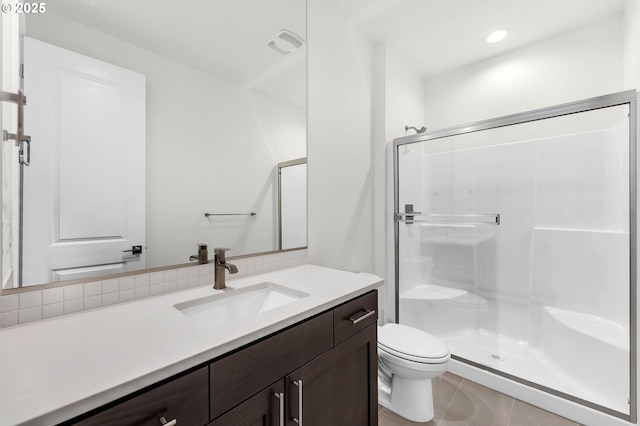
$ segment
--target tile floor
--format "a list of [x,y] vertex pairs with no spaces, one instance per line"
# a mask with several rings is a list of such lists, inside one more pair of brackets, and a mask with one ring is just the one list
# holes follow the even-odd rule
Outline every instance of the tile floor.
[[433,388],[435,417],[431,422],[423,423],[411,422],[380,406],[378,414],[379,426],[409,426],[413,425],[436,426],[580,426],[578,423],[556,415],[452,374],[447,373],[433,380]]

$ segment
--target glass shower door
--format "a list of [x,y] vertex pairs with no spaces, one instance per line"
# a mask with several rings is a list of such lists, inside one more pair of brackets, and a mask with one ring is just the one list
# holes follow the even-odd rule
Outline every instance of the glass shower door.
[[635,384],[636,282],[636,201],[635,92],[626,92],[407,138],[394,144],[397,322],[419,328],[441,339],[448,346],[454,358],[564,398],[625,419],[634,419]]
[[633,150],[630,144],[629,105],[623,104],[504,127],[499,130],[500,187],[499,200],[503,219],[499,244],[501,293],[500,316],[502,372],[516,376],[586,405],[629,414],[631,364],[630,353],[631,316],[630,209],[630,178],[636,178],[630,167]]
[[497,303],[498,285],[497,244],[500,219],[497,192],[497,185],[499,173],[495,130],[425,141],[398,147],[398,207],[396,221],[398,236],[399,322],[425,331],[441,339],[456,356],[490,367],[496,367],[500,358],[497,339],[498,315]]

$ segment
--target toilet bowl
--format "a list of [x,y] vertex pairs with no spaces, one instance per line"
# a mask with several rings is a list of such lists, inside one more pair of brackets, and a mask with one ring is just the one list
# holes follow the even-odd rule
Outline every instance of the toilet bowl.
[[432,388],[432,379],[444,373],[448,368],[450,357],[449,351],[445,344],[431,335],[415,328],[398,324],[388,323],[378,329],[378,400],[379,404],[401,416],[416,422],[426,422],[431,420],[434,416]]

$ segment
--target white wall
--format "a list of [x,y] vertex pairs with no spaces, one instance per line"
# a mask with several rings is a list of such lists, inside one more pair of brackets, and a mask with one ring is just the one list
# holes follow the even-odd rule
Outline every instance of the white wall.
[[374,232],[382,232],[382,229],[374,229],[372,219],[372,203],[373,175],[372,156],[373,46],[367,39],[355,30],[333,9],[322,0],[308,0],[308,160],[309,262],[316,264],[357,272],[373,270],[373,248]]
[[[147,75],[147,267],[187,262],[199,242],[235,249],[230,255],[268,251],[277,248],[276,216],[276,182],[274,169],[279,162],[305,157],[305,111],[230,83],[215,76],[192,68],[54,15],[49,14],[28,21],[28,35],[76,52],[97,58]],[[257,217],[204,219],[204,212],[248,213],[256,211]]]
[[623,90],[622,51],[623,30],[622,16],[614,16],[598,23],[559,35],[511,52],[427,79],[425,94],[426,99],[425,120],[431,129],[443,128],[530,110],[619,91]]
[[[405,135],[405,126],[413,126],[419,128],[424,124],[424,79],[407,63],[405,59],[384,42],[375,46],[375,67],[374,72],[375,90],[374,103],[375,121],[373,162],[374,166],[374,243],[373,247],[375,260],[373,272],[387,279],[386,292],[379,293],[381,298],[393,302],[395,295],[395,286],[393,285],[394,265],[393,243],[394,239],[393,216],[393,179],[389,171],[393,169],[391,144],[394,139]],[[395,311],[393,303],[385,303],[386,308],[380,317],[384,320],[395,320]]]
[[636,0],[627,0],[624,14],[625,18],[624,25],[624,89],[640,89],[640,3]]
[[[424,80],[402,56],[390,47],[386,45],[386,59],[385,63],[386,71],[385,93],[386,127],[386,139],[389,143],[394,139],[405,135],[405,125],[412,126],[419,128],[428,124],[424,122],[424,113],[425,103],[422,94],[425,88]],[[414,130],[409,130],[409,134],[415,134]]]

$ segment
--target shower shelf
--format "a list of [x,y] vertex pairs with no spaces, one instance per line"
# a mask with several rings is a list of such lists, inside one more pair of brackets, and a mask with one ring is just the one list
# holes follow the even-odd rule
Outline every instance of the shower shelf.
[[457,236],[441,236],[425,237],[420,241],[424,243],[444,245],[461,246],[475,246],[483,243],[487,241],[495,240],[495,236],[489,236],[475,235],[467,236],[459,235],[461,236],[455,235]]

